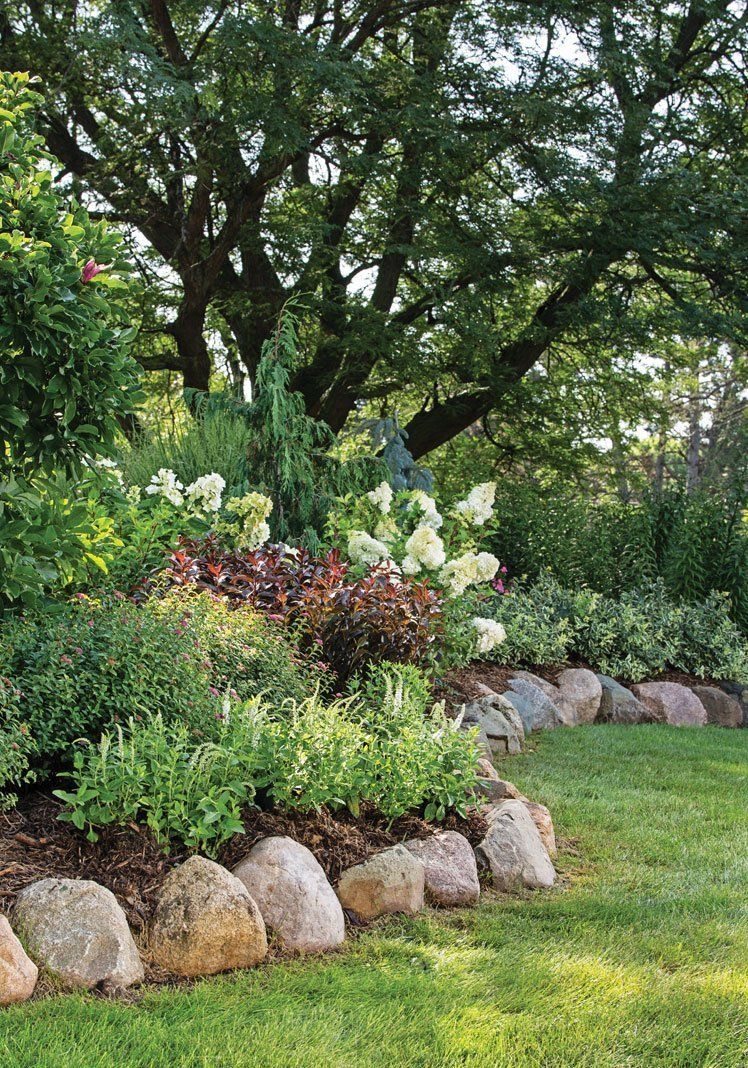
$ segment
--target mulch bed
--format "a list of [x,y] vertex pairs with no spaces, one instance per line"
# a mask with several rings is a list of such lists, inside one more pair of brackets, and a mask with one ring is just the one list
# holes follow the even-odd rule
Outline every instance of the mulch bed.
[[[135,826],[105,828],[98,842],[91,843],[75,828],[56,819],[62,804],[43,792],[33,791],[24,796],[13,811],[0,815],[0,912],[9,912],[18,892],[31,882],[50,876],[91,879],[110,889],[116,895],[136,933],[144,928],[150,917],[161,887],[171,868],[185,860],[187,853],[175,851],[165,856],[149,832]],[[246,834],[234,836],[221,850],[216,860],[231,869],[259,839],[270,835],[285,834],[310,848],[334,885],[343,871],[381,849],[407,839],[428,837],[442,826],[460,831],[475,845],[486,835],[486,822],[476,814],[465,820],[452,816],[438,827],[410,814],[389,824],[373,810],[364,808],[358,820],[348,813],[292,813],[249,811],[245,819]]]

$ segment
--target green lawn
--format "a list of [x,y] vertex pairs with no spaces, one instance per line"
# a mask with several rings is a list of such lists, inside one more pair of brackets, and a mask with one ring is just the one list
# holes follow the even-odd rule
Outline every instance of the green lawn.
[[566,886],[525,900],[487,898],[477,910],[387,923],[361,937],[342,954],[312,963],[294,963],[206,981],[191,989],[153,991],[131,1007],[84,997],[51,998],[0,1015],[0,1064],[5,1068],[140,1068],[247,1065],[262,1068],[346,1068],[470,1066],[485,1068],[661,1066],[729,1068],[748,1065],[748,732],[656,727],[590,727],[544,734],[535,752],[507,761],[506,773],[529,795],[550,805],[559,835],[567,841],[558,861]]

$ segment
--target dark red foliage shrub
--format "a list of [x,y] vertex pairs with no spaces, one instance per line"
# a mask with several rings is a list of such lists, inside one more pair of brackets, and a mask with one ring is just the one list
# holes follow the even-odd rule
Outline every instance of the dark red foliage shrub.
[[177,586],[194,585],[236,605],[246,604],[296,629],[302,647],[318,649],[320,659],[332,670],[341,685],[370,662],[384,661],[423,663],[442,625],[440,596],[425,583],[393,576],[386,569],[372,568],[363,579],[351,573],[350,564],[335,550],[317,558],[304,549],[291,553],[281,546],[266,546],[246,554],[226,550],[213,538],[201,542],[183,541],[179,550],[172,554],[166,567],[145,582],[136,596],[141,597]]

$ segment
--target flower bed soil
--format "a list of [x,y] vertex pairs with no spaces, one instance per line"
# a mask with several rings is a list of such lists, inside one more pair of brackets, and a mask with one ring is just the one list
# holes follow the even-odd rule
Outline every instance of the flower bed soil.
[[[186,859],[187,852],[174,851],[166,856],[149,833],[135,825],[105,828],[98,842],[92,843],[68,823],[56,820],[62,804],[43,792],[33,791],[25,795],[14,810],[0,815],[0,912],[9,912],[18,892],[29,883],[48,877],[92,879],[111,890],[120,902],[135,933],[142,930],[148,922],[161,887],[170,869]],[[325,810],[310,814],[251,811],[245,817],[246,834],[234,836],[222,849],[216,859],[230,870],[260,838],[273,835],[285,834],[310,848],[334,886],[343,871],[381,849],[407,839],[427,837],[440,828],[413,815],[403,816],[390,825],[374,811],[364,807],[358,820],[345,812],[334,815]],[[459,830],[476,846],[486,833],[486,822],[476,814],[464,820],[452,815],[441,826]]]

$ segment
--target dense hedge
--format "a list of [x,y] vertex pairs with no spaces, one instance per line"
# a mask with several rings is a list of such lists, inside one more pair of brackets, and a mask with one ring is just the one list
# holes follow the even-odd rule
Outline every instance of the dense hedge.
[[504,625],[508,637],[493,656],[505,664],[520,665],[556,663],[578,657],[600,671],[635,682],[669,668],[698,676],[748,681],[748,642],[731,619],[726,598],[714,593],[698,603],[676,602],[669,598],[662,583],[654,583],[612,598],[584,588],[573,590],[563,587],[552,577],[544,574],[536,583],[520,585],[509,594],[497,595],[483,610]]

